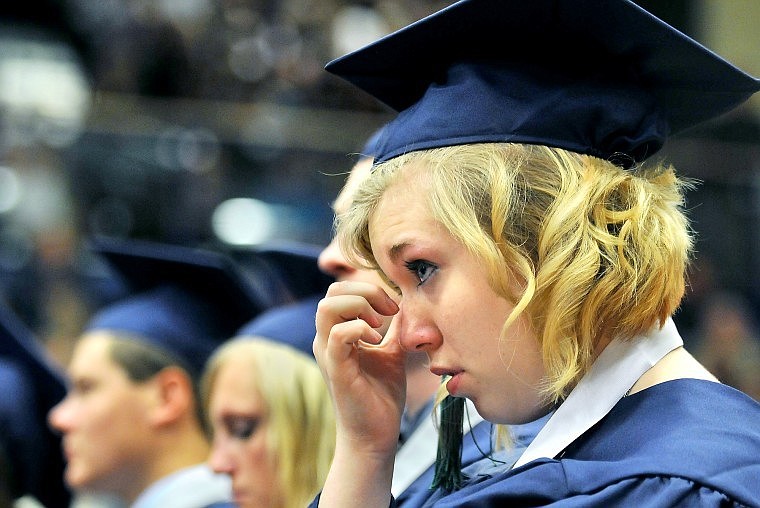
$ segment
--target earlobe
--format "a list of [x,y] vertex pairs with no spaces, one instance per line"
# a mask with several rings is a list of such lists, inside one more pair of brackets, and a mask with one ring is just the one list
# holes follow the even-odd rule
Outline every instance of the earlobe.
[[188,411],[193,399],[191,382],[187,374],[179,368],[169,366],[158,373],[153,381],[156,385],[157,397],[156,404],[152,412],[151,423],[160,426],[169,425],[181,419]]

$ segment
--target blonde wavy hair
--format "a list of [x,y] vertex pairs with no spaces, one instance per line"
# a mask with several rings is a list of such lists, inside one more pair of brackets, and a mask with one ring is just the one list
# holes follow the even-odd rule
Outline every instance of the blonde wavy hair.
[[277,468],[283,508],[294,508],[308,505],[318,493],[324,483],[333,457],[335,445],[335,418],[328,389],[314,359],[292,347],[260,337],[242,336],[229,341],[220,347],[209,359],[201,383],[202,400],[207,414],[214,383],[220,368],[231,358],[245,358],[249,363],[249,371],[266,406],[268,418],[267,443],[272,466]]
[[[626,170],[600,159],[560,149],[537,145],[489,143],[445,147],[409,153],[378,165],[356,193],[351,208],[336,218],[337,237],[350,262],[378,269],[369,235],[369,222],[385,190],[413,171],[413,180],[404,180],[404,185],[417,185],[433,216],[485,266],[493,290],[516,304],[503,330],[521,313],[527,313],[539,340],[547,375],[543,391],[548,401],[555,403],[564,398],[594,361],[598,346],[615,337],[629,339],[663,323],[677,308],[685,290],[685,273],[694,240],[684,211],[684,189],[692,184],[677,177],[672,167],[660,164]],[[516,281],[521,289],[518,295],[513,293]]]

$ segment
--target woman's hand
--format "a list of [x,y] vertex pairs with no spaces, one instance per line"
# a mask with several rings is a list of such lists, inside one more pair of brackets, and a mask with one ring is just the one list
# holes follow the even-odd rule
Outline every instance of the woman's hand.
[[320,506],[334,508],[353,508],[357,506],[384,508],[389,505],[394,459],[398,442],[401,414],[404,408],[406,387],[404,352],[393,334],[393,324],[384,338],[375,328],[380,328],[384,321],[398,312],[399,307],[380,287],[364,282],[345,281],[333,283],[318,307],[316,318],[317,333],[313,345],[313,351],[331,392],[336,413],[337,427],[336,449],[330,471],[320,497]]
[[406,386],[404,366],[404,353],[393,333],[393,324],[385,338],[374,328],[380,328],[384,320],[398,312],[399,307],[379,286],[363,282],[345,281],[333,283],[318,307],[316,318],[316,335],[313,347],[314,354],[331,391],[334,403],[338,425],[338,442],[351,448],[353,454],[377,455],[376,459],[393,458],[397,447],[401,415],[404,407]]

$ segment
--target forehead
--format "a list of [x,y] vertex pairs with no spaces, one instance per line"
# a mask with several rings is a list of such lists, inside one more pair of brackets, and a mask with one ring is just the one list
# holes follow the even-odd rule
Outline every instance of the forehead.
[[110,386],[134,385],[124,368],[112,358],[111,350],[114,340],[110,335],[101,331],[88,333],[80,338],[75,347],[68,368],[68,374],[72,381],[81,381],[90,380]]
[[113,339],[108,333],[101,331],[95,331],[83,335],[77,342],[74,348],[70,364],[69,366],[71,370],[81,369],[85,370],[112,367],[118,367],[111,358],[110,350],[113,343]]
[[425,189],[405,181],[396,183],[385,192],[370,218],[368,226],[373,251],[378,260],[383,256],[391,254],[402,246],[435,244],[446,232],[442,224],[435,220],[429,207]]
[[228,357],[219,367],[211,387],[210,402],[211,410],[225,410],[250,412],[262,410],[265,405],[255,376],[252,369],[259,368],[255,363],[243,356],[236,357]]
[[385,179],[381,185],[382,193],[378,205],[387,207],[392,206],[396,207],[413,206],[419,209],[423,208],[429,209],[428,205],[432,197],[434,180],[433,173],[434,169],[426,159],[413,159],[394,169],[386,176],[379,176]]

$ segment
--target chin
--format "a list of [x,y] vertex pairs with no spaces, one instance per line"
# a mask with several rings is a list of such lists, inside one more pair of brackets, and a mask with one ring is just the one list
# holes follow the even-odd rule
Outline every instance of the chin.
[[504,415],[497,411],[490,411],[489,408],[480,406],[474,401],[472,401],[479,415],[489,422],[496,424],[504,424]]
[[68,465],[65,474],[65,479],[66,483],[71,489],[76,490],[81,490],[89,487],[90,481],[88,481],[87,475],[80,471],[75,467]]
[[237,508],[256,508],[256,505],[250,497],[243,496],[239,497],[236,496],[233,501]]
[[485,405],[476,401],[471,399],[478,413],[486,420],[494,424],[505,425],[514,425],[527,423],[532,421],[537,418],[525,412],[511,410],[502,405],[496,407]]

